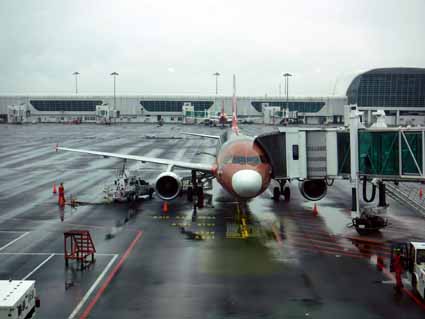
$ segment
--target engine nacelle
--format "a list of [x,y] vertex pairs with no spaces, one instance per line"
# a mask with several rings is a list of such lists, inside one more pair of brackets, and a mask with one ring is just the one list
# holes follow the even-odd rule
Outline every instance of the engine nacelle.
[[308,180],[300,181],[299,184],[299,189],[303,197],[311,201],[317,201],[321,199],[326,195],[327,191],[327,185],[325,180],[321,179],[316,179],[318,180]]
[[176,174],[172,172],[164,172],[159,175],[156,179],[155,184],[155,189],[156,193],[161,199],[166,200],[171,200],[177,197],[180,193],[182,187],[181,178]]

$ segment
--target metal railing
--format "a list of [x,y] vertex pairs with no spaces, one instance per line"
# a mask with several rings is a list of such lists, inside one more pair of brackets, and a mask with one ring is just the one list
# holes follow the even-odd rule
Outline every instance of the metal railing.
[[421,199],[420,195],[420,189],[422,186],[421,184],[411,183],[399,183],[399,185],[395,185],[390,183],[386,183],[386,191],[389,196],[403,205],[410,207],[414,209],[422,215],[425,216],[425,194]]

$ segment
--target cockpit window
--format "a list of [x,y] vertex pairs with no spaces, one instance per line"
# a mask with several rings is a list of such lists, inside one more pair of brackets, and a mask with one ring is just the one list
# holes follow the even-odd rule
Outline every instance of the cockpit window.
[[262,162],[261,161],[260,157],[256,156],[248,156],[246,160],[247,160],[247,164],[254,165],[258,165]]
[[244,156],[234,156],[232,162],[234,164],[246,164],[246,157]]

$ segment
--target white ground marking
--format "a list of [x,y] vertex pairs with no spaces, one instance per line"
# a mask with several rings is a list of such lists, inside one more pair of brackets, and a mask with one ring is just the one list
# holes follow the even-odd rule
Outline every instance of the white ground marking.
[[[64,253],[60,253],[58,252],[54,253],[48,252],[42,253],[44,252],[6,252],[4,253],[0,253],[0,255],[30,255],[28,256],[35,255],[52,255],[50,254],[57,255],[64,255]],[[117,254],[109,253],[96,253],[96,256],[114,256]]]
[[23,233],[23,231],[16,231],[4,230],[0,230],[0,233]]
[[72,319],[76,318],[76,316],[80,311],[83,306],[89,298],[91,294],[95,291],[96,288],[102,280],[103,278],[109,270],[114,263],[117,258],[120,255],[116,254],[114,256],[93,284],[78,304],[68,318],[68,319]]
[[46,263],[54,256],[56,255],[54,254],[52,254],[48,257],[36,267],[28,274],[22,279],[23,281],[26,280],[32,275]]
[[22,235],[15,239],[11,241],[5,245],[1,247],[0,246],[0,251],[4,250],[5,249],[13,244],[22,238],[29,234],[29,232],[26,232],[22,234]]

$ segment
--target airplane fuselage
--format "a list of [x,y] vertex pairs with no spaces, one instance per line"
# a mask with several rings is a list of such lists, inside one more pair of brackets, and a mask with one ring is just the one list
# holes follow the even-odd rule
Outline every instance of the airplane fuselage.
[[254,143],[254,138],[229,131],[227,140],[218,147],[216,159],[216,178],[223,188],[238,199],[247,200],[257,196],[263,192],[269,185],[271,178],[271,166],[268,162],[266,156],[259,146]]

